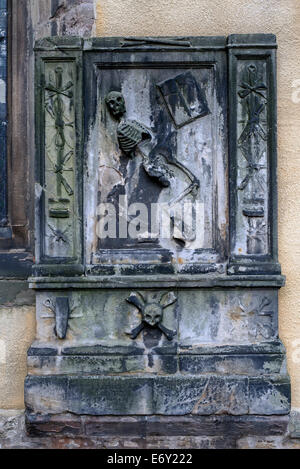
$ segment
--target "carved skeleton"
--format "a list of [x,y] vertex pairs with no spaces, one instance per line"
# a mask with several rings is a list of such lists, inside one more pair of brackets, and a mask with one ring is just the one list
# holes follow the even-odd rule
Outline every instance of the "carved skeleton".
[[[151,132],[142,124],[134,120],[128,120],[124,118],[126,111],[125,101],[123,95],[119,92],[115,91],[111,91],[106,97],[105,101],[108,108],[113,117],[119,121],[117,132],[118,141],[121,149],[127,157],[134,157],[138,145],[147,140],[150,141],[152,138]],[[148,156],[139,148],[143,161],[143,166],[145,170],[150,177],[155,179],[164,187],[169,187],[170,183],[170,179],[173,175],[171,170],[169,164],[176,166],[190,179],[191,183],[189,187],[175,200],[177,202],[193,191],[199,189],[199,182],[190,171],[190,170],[173,158],[172,161],[166,156],[165,152],[161,152],[161,147],[156,147],[151,150]]]
[[[170,167],[176,167],[189,180],[189,184],[181,193],[170,200],[169,205],[171,208],[184,199],[189,195],[195,197],[199,189],[199,181],[191,171],[170,154],[170,149],[160,145],[156,145],[147,155],[139,145],[146,141],[150,141],[152,138],[151,132],[142,124],[134,120],[129,120],[125,119],[126,111],[126,104],[123,96],[120,92],[112,91],[106,96],[105,101],[110,113],[119,123],[117,130],[117,135],[120,148],[125,155],[134,158],[137,147],[142,157],[142,162],[144,169],[149,176],[165,188],[169,187],[171,183],[171,178],[175,176]],[[191,241],[193,238],[188,239],[187,235],[183,235],[181,240],[184,245],[187,240]],[[174,227],[176,225],[176,218],[171,218]]]

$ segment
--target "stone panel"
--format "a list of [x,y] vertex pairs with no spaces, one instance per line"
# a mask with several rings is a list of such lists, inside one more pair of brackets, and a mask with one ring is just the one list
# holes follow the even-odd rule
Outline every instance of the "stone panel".
[[[94,437],[128,432],[133,446],[161,445],[160,435],[175,442],[174,427],[180,422],[176,442],[183,447],[188,443],[200,447],[234,447],[261,433],[263,417],[272,438],[285,431],[280,422],[272,432],[268,425],[278,417],[288,415],[290,410],[290,387],[285,364],[285,350],[278,337],[278,290],[284,283],[277,260],[276,207],[276,149],[275,36],[261,34],[206,38],[202,37],[78,38],[47,38],[37,41],[37,175],[37,260],[30,286],[36,290],[37,314],[37,335],[28,353],[29,372],[25,384],[26,419],[29,431],[35,436],[54,434],[85,438],[83,445],[94,445]],[[203,420],[203,436],[194,435],[199,422],[196,417],[210,417],[224,429],[226,437],[214,430],[212,421]],[[164,225],[160,226],[156,209],[163,207]],[[129,416],[142,434],[136,435],[129,423]],[[112,430],[112,416],[123,420]],[[115,444],[129,446],[129,439]],[[187,434],[196,441],[182,439]],[[151,432],[158,437],[148,439]]]

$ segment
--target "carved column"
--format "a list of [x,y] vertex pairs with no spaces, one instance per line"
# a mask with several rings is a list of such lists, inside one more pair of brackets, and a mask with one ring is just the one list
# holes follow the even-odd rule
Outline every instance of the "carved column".
[[276,172],[277,150],[276,103],[276,40],[274,35],[233,35],[229,37],[228,45],[229,51],[229,80],[230,136],[229,140],[230,188],[230,260],[228,274],[262,274],[266,273],[275,274],[280,273],[277,255],[277,191]]
[[36,209],[36,263],[35,270],[36,274],[64,273],[78,274],[83,272],[82,259],[82,138],[83,134],[82,109],[82,40],[63,39],[64,55],[55,45],[55,39],[50,38],[39,43],[36,49],[36,136],[37,156]]

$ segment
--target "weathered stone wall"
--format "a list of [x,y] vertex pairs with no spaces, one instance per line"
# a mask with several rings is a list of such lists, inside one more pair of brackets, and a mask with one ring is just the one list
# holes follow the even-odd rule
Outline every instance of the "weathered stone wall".
[[300,102],[297,102],[300,74],[300,4],[298,0],[251,0],[214,0],[170,0],[151,2],[144,0],[97,0],[96,36],[109,36],[202,35],[227,35],[233,33],[276,33],[278,44],[278,137],[279,247],[279,259],[281,263],[283,274],[287,276],[286,287],[280,290],[279,326],[280,336],[287,348],[288,368],[292,383],[292,407],[300,410],[300,355],[297,350],[300,346],[300,260],[299,239],[300,213],[300,161],[298,156],[300,140]]
[[32,32],[34,39],[46,36],[65,35],[82,36],[86,37],[91,36],[94,30],[95,18],[95,9],[94,0],[43,0],[41,3],[34,0],[29,0],[29,8],[32,25]]
[[[12,91],[15,93],[14,110],[19,117],[22,113],[22,120],[29,124],[22,129],[23,135],[19,135],[20,145],[23,145],[22,151],[31,156],[29,176],[31,184],[28,190],[32,194],[28,197],[33,201],[33,185],[34,125],[34,113],[33,109],[34,97],[34,69],[33,44],[36,39],[43,36],[67,34],[71,35],[86,36],[92,35],[95,19],[95,6],[93,0],[45,0],[41,1],[31,0],[12,0],[13,28],[12,35],[13,39],[12,50],[22,53],[19,59],[22,66],[14,69],[17,74],[14,78],[20,85]],[[9,278],[0,277],[0,408],[3,415],[3,423],[7,421],[9,409],[24,409],[24,380],[27,373],[26,360],[27,351],[35,336],[35,297],[33,292],[29,290],[26,279],[14,279],[14,275],[10,272]],[[15,416],[10,416],[7,423],[0,428],[0,440],[4,436],[6,429],[11,427],[16,428]],[[28,148],[24,148],[24,143],[28,139],[29,143]],[[22,41],[22,48],[18,47],[17,41]],[[23,185],[27,184],[22,172]],[[12,266],[6,265],[7,272]],[[23,35],[27,29],[28,37]],[[23,99],[25,93],[27,99]],[[17,204],[17,200],[13,202]]]

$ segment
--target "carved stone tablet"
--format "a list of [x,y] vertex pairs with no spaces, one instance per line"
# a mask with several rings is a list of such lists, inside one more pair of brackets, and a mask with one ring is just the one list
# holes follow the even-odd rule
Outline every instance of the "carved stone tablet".
[[68,37],[39,40],[36,45],[37,180],[36,185],[36,263],[30,286],[36,290],[37,314],[37,336],[28,353],[29,372],[25,384],[26,419],[29,430],[43,435],[59,431],[86,438],[88,432],[109,436],[113,419],[119,419],[114,432],[121,437],[138,428],[146,439],[153,433],[169,437],[176,428],[176,435],[202,434],[208,438],[227,435],[234,442],[243,436],[261,435],[262,428],[285,431],[290,405],[290,385],[285,366],[285,350],[278,336],[278,290],[284,283],[277,257],[276,207],[276,103],[275,36],[261,34],[224,37],[126,38],[98,38],[86,40]]

